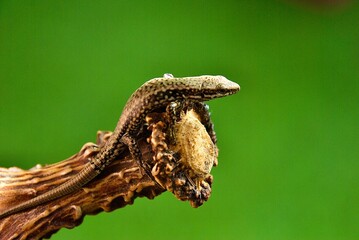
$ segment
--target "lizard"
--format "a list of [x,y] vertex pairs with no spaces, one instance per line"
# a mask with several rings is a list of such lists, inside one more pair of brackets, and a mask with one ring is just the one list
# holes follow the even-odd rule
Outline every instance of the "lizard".
[[23,211],[62,197],[80,189],[102,172],[102,170],[112,162],[123,151],[128,148],[133,158],[141,164],[141,153],[136,142],[136,136],[139,134],[147,114],[156,109],[166,106],[174,101],[183,100],[189,100],[201,102],[234,94],[241,88],[238,84],[229,80],[223,76],[215,76],[207,75],[191,77],[175,78],[170,74],[166,74],[161,78],[154,78],[146,82],[131,95],[124,108],[113,133],[105,144],[100,148],[98,153],[73,177],[69,180],[45,193],[19,204],[0,213],[0,219]]

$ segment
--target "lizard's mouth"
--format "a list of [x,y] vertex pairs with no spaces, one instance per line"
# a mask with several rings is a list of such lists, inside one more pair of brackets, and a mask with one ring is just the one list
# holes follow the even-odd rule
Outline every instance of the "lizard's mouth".
[[226,96],[235,94],[239,90],[239,86],[238,84],[238,88],[229,89],[225,89],[221,88],[212,90],[203,91],[201,95],[201,99],[206,100],[204,101],[209,100],[216,98],[218,98]]

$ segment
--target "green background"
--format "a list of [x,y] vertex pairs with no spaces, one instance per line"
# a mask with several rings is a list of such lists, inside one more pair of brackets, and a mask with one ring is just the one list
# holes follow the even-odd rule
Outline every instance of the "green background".
[[179,202],[171,193],[165,193],[153,200],[137,199],[134,205],[112,212],[86,217],[82,225],[72,230],[62,229],[51,239],[281,239],[359,239],[359,44],[359,6],[354,2],[336,7],[314,8],[285,1],[137,1],[132,3],[114,1],[0,1],[0,166],[29,168],[38,163],[52,163],[65,159],[78,151],[84,143],[95,140],[97,130],[113,130],[123,107],[130,94],[145,81],[169,72],[179,77],[207,74],[221,74],[241,85],[241,91],[236,95],[209,102],[219,141],[219,166],[213,169],[214,181],[212,196],[202,207],[193,210],[187,202]]

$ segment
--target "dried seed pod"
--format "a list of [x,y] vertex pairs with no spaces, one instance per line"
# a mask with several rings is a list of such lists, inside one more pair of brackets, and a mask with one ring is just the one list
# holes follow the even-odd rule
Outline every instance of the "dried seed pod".
[[194,110],[190,110],[185,113],[181,114],[181,120],[175,124],[174,128],[176,139],[176,149],[180,153],[181,157],[181,162],[192,170],[194,174],[202,177],[206,177],[210,172],[214,163],[217,158],[217,148],[208,134],[208,133],[203,125],[199,120],[200,118]]

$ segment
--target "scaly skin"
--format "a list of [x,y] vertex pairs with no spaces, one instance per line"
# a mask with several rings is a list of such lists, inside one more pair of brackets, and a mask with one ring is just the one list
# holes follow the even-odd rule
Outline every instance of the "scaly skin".
[[194,77],[176,78],[167,73],[163,78],[155,78],[146,82],[132,94],[125,106],[121,116],[113,133],[105,145],[101,148],[99,152],[81,171],[68,181],[57,187],[43,194],[11,208],[0,214],[0,219],[19,212],[29,209],[74,192],[82,187],[98,175],[107,166],[123,151],[128,147],[131,153],[135,159],[139,160],[140,156],[135,139],[139,132],[147,114],[155,109],[163,107],[174,101],[187,100],[187,99],[201,102],[230,95],[235,93],[240,89],[239,85],[229,80],[222,76],[211,76],[207,75]]

